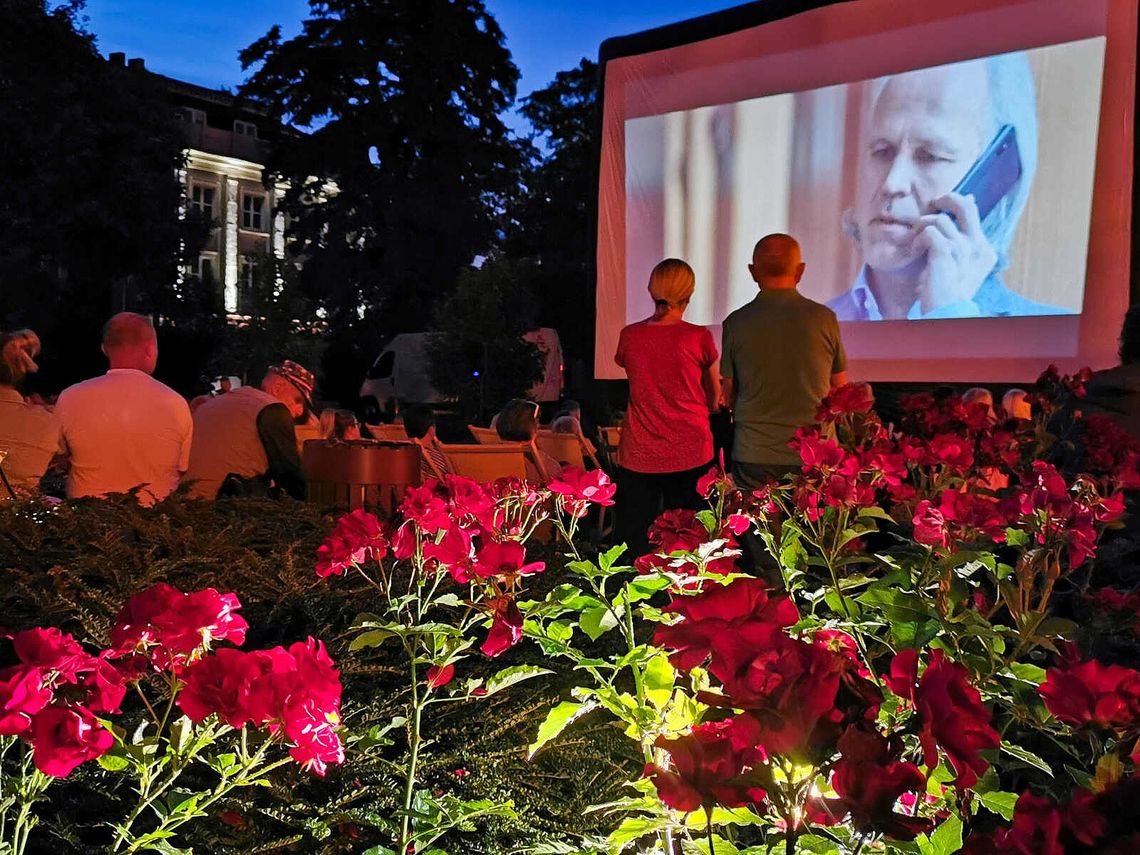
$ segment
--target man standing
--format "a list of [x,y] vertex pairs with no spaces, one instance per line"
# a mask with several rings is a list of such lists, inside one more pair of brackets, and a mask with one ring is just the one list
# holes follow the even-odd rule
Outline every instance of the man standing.
[[312,409],[311,398],[314,387],[314,374],[295,362],[288,360],[268,369],[260,389],[244,386],[206,401],[194,411],[194,438],[186,480],[191,481],[190,496],[215,500],[224,481],[231,475],[249,482],[260,482],[259,488],[273,486],[296,498],[305,499],[306,487],[298,451],[295,423]]
[[754,490],[770,476],[778,476],[798,468],[799,458],[787,445],[797,428],[813,422],[817,408],[830,389],[846,383],[846,360],[835,312],[799,294],[796,289],[805,269],[798,243],[786,234],[771,234],[757,242],[749,269],[760,290],[754,300],[729,315],[724,321],[721,368],[724,399],[735,412],[733,474],[739,486]]
[[188,467],[193,422],[187,402],[172,389],[152,378],[158,355],[156,333],[149,318],[126,312],[114,315],[104,327],[102,349],[110,364],[107,373],[72,386],[61,392],[55,411],[61,423],[63,438],[71,458],[66,491],[69,498],[123,493],[137,487],[140,504],[149,505],[163,499],[178,486],[180,473]]

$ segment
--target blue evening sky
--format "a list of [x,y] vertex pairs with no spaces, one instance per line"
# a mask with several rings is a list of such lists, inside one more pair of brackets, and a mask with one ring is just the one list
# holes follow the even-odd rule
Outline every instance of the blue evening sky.
[[[87,0],[88,29],[95,33],[100,52],[124,51],[129,57],[143,57],[148,68],[159,73],[208,87],[235,87],[243,78],[237,52],[265,33],[274,24],[280,24],[285,38],[298,32],[309,8],[306,0],[131,0]],[[596,60],[599,44],[608,37],[622,35],[728,8],[740,0],[486,0],[486,5],[502,27],[515,62],[521,71],[520,96],[547,85],[558,71],[574,67],[583,56]]]

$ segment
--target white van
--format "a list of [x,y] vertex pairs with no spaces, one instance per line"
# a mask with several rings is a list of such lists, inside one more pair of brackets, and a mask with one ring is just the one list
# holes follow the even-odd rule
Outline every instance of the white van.
[[[440,403],[445,399],[431,384],[426,332],[397,334],[379,355],[369,370],[360,390],[361,404],[368,419],[376,418],[383,410],[386,402],[394,398],[403,404],[414,403]],[[563,356],[559,336],[553,328],[539,328],[524,334],[523,338],[533,343],[539,348],[544,360],[544,376],[528,391],[528,397],[539,402],[551,402],[560,400],[564,385],[563,370]]]

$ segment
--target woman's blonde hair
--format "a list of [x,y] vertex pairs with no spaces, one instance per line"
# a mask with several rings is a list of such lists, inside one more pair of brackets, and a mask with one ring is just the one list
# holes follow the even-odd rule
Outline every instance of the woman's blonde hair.
[[695,288],[695,275],[690,265],[681,259],[669,258],[657,264],[650,275],[649,284],[649,291],[656,305],[672,308],[676,308],[687,304]]
[[23,380],[26,375],[38,371],[38,366],[34,360],[39,355],[41,348],[39,337],[32,331],[25,329],[2,334],[0,334],[0,385],[14,386]]

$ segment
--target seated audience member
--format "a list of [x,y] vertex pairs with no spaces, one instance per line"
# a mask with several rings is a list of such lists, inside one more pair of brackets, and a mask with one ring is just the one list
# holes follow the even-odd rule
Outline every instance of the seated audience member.
[[597,450],[593,443],[584,435],[580,420],[580,409],[577,416],[564,411],[555,417],[551,424],[550,429],[552,433],[576,436],[582,447],[583,455],[593,468],[602,468],[597,456]]
[[228,479],[226,493],[259,493],[275,488],[301,500],[306,496],[306,487],[297,445],[296,423],[312,410],[311,395],[314,385],[313,375],[297,363],[287,362],[268,368],[260,389],[244,386],[211,399],[194,412],[194,438],[186,480],[191,481],[190,496],[213,500]]
[[362,438],[359,423],[354,413],[350,410],[329,408],[322,411],[319,422],[321,438],[347,441],[358,440]]
[[178,393],[151,377],[157,363],[158,348],[155,330],[149,318],[125,311],[112,317],[104,327],[102,349],[110,364],[107,373],[69,387],[60,394],[55,412],[61,422],[64,441],[71,458],[66,490],[69,498],[124,493],[139,487],[138,500],[146,506],[164,498],[177,487],[181,473],[188,467],[193,422],[188,404]]
[[419,404],[410,407],[403,413],[403,422],[405,430],[411,440],[421,447],[421,480],[440,479],[451,471],[450,464],[446,456],[442,451],[436,433],[436,424],[434,412],[429,405]]
[[1032,410],[1027,390],[1019,388],[1011,388],[1002,396],[1001,409],[1006,418],[1032,420]]
[[539,405],[535,402],[524,399],[513,399],[504,406],[495,421],[495,428],[501,440],[505,442],[518,442],[527,444],[527,479],[533,483],[544,485],[560,472],[561,468],[556,460],[538,448],[536,441],[538,426]]
[[1140,304],[1130,306],[1125,316],[1119,340],[1119,352],[1120,364],[1116,367],[1095,372],[1086,387],[1086,397],[1078,403],[1084,413],[1097,412],[1104,413],[1135,438],[1140,439]]
[[976,408],[984,407],[988,416],[991,421],[996,419],[996,415],[994,409],[994,403],[992,393],[987,389],[983,387],[973,387],[962,393],[962,402],[968,411],[972,411]]
[[[26,375],[39,370],[34,360],[40,351],[40,341],[30,329],[0,334],[0,459],[0,464],[10,487],[19,497],[37,493],[39,481],[46,471],[53,457],[61,451],[61,425],[55,414],[24,399],[19,390]],[[0,489],[0,502],[10,498],[7,489]]]

